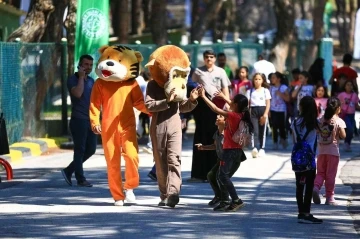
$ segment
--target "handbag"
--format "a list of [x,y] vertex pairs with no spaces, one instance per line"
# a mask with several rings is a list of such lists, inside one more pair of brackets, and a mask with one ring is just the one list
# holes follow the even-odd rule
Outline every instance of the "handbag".
[[3,116],[3,113],[1,113],[0,116],[0,155],[9,154],[10,152],[9,146],[7,133],[6,129],[6,125],[5,120]]
[[350,99],[349,98],[349,103],[345,111],[342,111],[342,109],[339,115],[340,118],[344,120],[345,120],[345,118],[347,114],[346,112],[347,112],[350,105],[351,100],[353,95],[353,94],[352,92]]

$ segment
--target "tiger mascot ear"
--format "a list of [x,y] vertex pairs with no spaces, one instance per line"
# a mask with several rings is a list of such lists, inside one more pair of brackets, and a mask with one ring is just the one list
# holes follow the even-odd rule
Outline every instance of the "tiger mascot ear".
[[137,57],[138,61],[141,62],[144,60],[142,54],[138,51],[136,51],[134,52],[136,57]]
[[100,47],[98,51],[101,55],[109,46],[107,45],[102,46],[101,49]]

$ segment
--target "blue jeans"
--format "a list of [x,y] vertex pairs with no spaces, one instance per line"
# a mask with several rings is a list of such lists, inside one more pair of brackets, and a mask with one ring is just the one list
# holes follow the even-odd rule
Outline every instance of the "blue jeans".
[[70,129],[72,136],[74,144],[74,150],[73,161],[69,164],[67,168],[64,169],[65,173],[70,176],[75,172],[75,176],[77,181],[83,181],[87,179],[84,176],[83,167],[83,163],[95,153],[97,144],[97,136],[93,133],[91,129],[90,120],[83,119],[71,118],[70,123]]
[[351,144],[351,139],[352,141],[354,131],[355,123],[355,114],[346,114],[345,118],[346,130],[345,128],[346,134],[345,143]]

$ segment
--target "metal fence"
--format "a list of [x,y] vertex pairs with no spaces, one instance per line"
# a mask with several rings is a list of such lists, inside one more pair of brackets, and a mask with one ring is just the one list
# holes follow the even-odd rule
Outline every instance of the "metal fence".
[[11,143],[18,141],[24,136],[35,137],[43,137],[53,130],[54,120],[61,119],[61,91],[61,87],[62,73],[65,67],[62,61],[62,53],[66,48],[60,45],[53,43],[14,43],[0,42],[0,110],[4,115],[6,121],[9,141]]

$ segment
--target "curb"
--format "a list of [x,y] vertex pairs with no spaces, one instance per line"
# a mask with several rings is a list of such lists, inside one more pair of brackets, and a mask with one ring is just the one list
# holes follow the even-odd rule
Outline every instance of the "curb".
[[15,144],[10,145],[10,153],[5,155],[1,155],[1,157],[7,160],[8,162],[13,163],[19,163],[24,159],[26,159],[26,157],[35,156],[39,156],[43,153],[47,151],[51,148],[56,148],[58,147],[54,139],[44,138],[23,138],[22,141],[14,143]]

